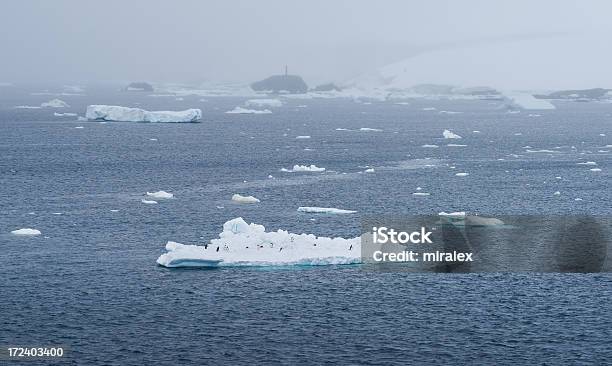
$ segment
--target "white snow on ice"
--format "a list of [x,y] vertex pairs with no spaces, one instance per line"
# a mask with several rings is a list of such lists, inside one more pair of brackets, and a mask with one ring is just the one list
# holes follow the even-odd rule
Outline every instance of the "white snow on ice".
[[146,195],[153,198],[158,199],[170,199],[174,197],[175,196],[171,193],[161,190],[160,191],[154,192],[146,192]]
[[161,255],[157,260],[158,264],[167,267],[205,267],[228,266],[263,266],[286,265],[317,265],[352,264],[361,262],[361,242],[359,237],[350,239],[319,237],[309,234],[293,234],[283,230],[279,230],[275,232],[266,232],[264,226],[255,224],[248,224],[241,218],[236,218],[225,223],[218,239],[212,239],[207,245],[185,245],[174,242],[168,242],[165,248],[167,252]]
[[36,229],[27,228],[24,228],[20,229],[11,231],[11,234],[21,236],[32,236],[41,235],[41,233],[40,231]]
[[449,130],[445,129],[442,134],[445,139],[461,139],[462,137],[460,135],[456,134]]
[[234,194],[231,199],[233,201],[239,203],[244,203],[249,204],[254,203],[258,203],[261,201],[253,196],[243,196],[239,194]]
[[337,214],[349,214],[356,213],[357,211],[341,209],[336,208],[314,207],[300,207],[296,210],[299,212],[310,213],[316,213]]
[[116,121],[121,122],[152,122],[156,123],[175,122],[196,122],[202,118],[202,113],[201,109],[190,109],[182,111],[149,111],[138,108],[132,108],[119,106],[101,105],[88,105],[86,113],[86,118],[90,120]]
[[229,114],[270,114],[273,112],[267,109],[261,110],[248,109],[236,106],[233,110],[227,111],[224,113]]
[[325,168],[319,167],[315,165],[305,166],[307,165],[294,165],[292,169],[291,170],[283,168],[280,170],[283,172],[322,172],[326,170]]

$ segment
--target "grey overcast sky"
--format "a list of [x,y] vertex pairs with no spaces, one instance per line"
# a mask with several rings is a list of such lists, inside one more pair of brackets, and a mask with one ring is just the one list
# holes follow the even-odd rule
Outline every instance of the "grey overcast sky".
[[[516,39],[545,39],[576,35],[598,38],[592,45],[595,56],[609,59],[612,52],[608,37],[612,37],[612,1],[506,0],[423,0],[419,1],[355,0],[177,0],[173,1],[133,0],[1,0],[0,5],[0,81],[80,82],[142,80],[195,83],[205,81],[252,81],[281,71],[286,63],[291,71],[315,82],[343,80],[405,58],[435,50],[481,44],[498,45]],[[571,61],[579,63],[593,75],[610,73],[611,63],[605,70],[591,65],[588,54]],[[571,76],[581,78],[579,71]],[[516,57],[525,58],[531,55],[523,54]]]

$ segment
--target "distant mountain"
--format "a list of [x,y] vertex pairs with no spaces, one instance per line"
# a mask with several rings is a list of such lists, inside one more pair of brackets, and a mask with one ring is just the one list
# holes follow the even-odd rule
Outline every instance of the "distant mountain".
[[286,93],[297,94],[306,93],[308,90],[308,86],[300,76],[296,75],[273,75],[263,80],[252,83],[251,88],[255,91],[266,91],[274,93]]
[[543,99],[557,99],[580,100],[590,100],[609,99],[611,89],[593,88],[594,89],[571,90],[563,90],[554,92],[549,94],[541,95],[535,95],[536,98]]

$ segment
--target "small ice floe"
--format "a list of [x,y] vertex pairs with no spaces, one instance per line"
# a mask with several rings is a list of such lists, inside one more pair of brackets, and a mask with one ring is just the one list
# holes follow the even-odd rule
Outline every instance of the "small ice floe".
[[416,188],[417,191],[421,191],[423,189],[420,187],[421,186],[417,187]]
[[559,180],[563,178],[560,176],[556,176],[555,179],[559,179]]
[[603,170],[599,168],[591,168],[590,171],[595,172],[600,172]]
[[471,132],[476,133],[480,133],[482,132],[478,130],[474,130]]
[[141,199],[141,202],[144,204],[157,204],[158,202],[153,200]]
[[527,115],[529,116],[527,117],[541,117],[541,114],[531,113]]
[[59,99],[53,99],[49,101],[41,103],[40,107],[41,106],[43,108],[63,108],[70,107],[67,103]]
[[42,107],[38,106],[32,106],[24,105],[21,105],[13,107],[16,109],[39,109]]
[[63,213],[61,212],[53,212],[52,215],[63,215]]
[[174,197],[175,196],[171,193],[161,190],[160,191],[154,192],[146,192],[146,194],[148,197],[152,197],[158,199],[170,199]]
[[57,117],[74,117],[78,115],[75,113],[60,113],[54,112],[54,116]]
[[24,228],[20,229],[11,231],[11,234],[21,236],[34,236],[41,235],[41,233],[39,230],[30,228]]
[[301,136],[296,136],[296,139],[309,139],[312,137],[308,135],[299,135]]
[[339,131],[350,131],[350,129],[342,128],[337,128],[334,130]]
[[284,172],[322,172],[326,170],[326,169],[321,167],[317,167],[317,166],[313,164],[309,166],[303,165],[294,165],[292,169],[288,169],[282,168],[281,171]]
[[341,209],[336,208],[314,207],[300,207],[296,210],[299,212],[310,213],[315,213],[336,214],[349,214],[356,213],[357,211]]
[[281,107],[283,103],[282,102],[281,100],[277,99],[250,99],[245,102],[245,105],[251,107]]
[[464,112],[454,111],[447,111],[443,110],[438,112],[441,114],[460,114]]
[[424,111],[433,111],[437,109],[434,107],[425,107],[421,109]]
[[82,129],[85,127],[83,126],[77,126],[73,128],[77,129]]
[[606,135],[607,134],[601,133],[600,132],[599,136],[605,137]]
[[470,174],[465,172],[459,172],[461,173],[456,173],[455,176],[462,177],[468,176]]
[[442,134],[445,139],[460,139],[463,138],[459,135],[447,129],[445,129]]
[[118,212],[120,211],[117,209],[112,209],[109,211],[115,213]]
[[467,145],[463,144],[447,144],[448,147],[467,147]]
[[527,149],[526,152],[529,153],[559,153],[559,151],[557,151],[546,149],[532,150],[534,149]]
[[514,136],[522,136],[523,134],[519,132],[518,133],[514,133]]
[[581,162],[576,164],[581,165],[596,166],[597,164],[597,163],[592,161],[588,161],[586,162]]
[[436,148],[440,147],[438,145],[430,144],[425,144],[420,147],[427,148]]
[[581,198],[575,198],[574,201],[583,201],[583,199]]
[[274,176],[270,175],[269,174],[267,178],[270,179],[275,179]]
[[372,132],[380,132],[384,130],[380,129],[372,128],[365,127],[363,127],[359,129],[359,131]]
[[554,191],[554,195],[558,196],[562,194],[561,193],[560,191],[556,191],[555,193]]
[[258,203],[261,201],[253,196],[243,196],[239,194],[234,194],[231,199],[233,201],[239,203],[243,203],[247,204]]
[[366,173],[373,173],[375,172],[374,168],[369,168],[364,171]]
[[421,192],[416,192],[412,193],[412,195],[417,196],[429,196],[430,194],[431,193]]
[[156,138],[149,138],[149,141],[158,141],[158,139]]
[[261,110],[257,110],[244,108],[237,106],[232,110],[224,112],[227,114],[270,114],[273,112],[268,109]]

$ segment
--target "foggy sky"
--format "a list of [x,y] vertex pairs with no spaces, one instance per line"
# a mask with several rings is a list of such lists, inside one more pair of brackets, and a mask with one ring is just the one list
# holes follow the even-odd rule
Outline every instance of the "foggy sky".
[[[539,39],[556,38],[556,44],[562,44],[563,37],[579,36],[598,40],[587,47],[585,57],[574,60],[590,74],[589,82],[601,75],[602,86],[612,87],[611,64],[602,62],[590,67],[587,57],[592,46],[593,53],[610,61],[612,30],[612,1],[512,1],[440,0],[436,1],[274,0],[190,0],[162,1],[2,0],[0,4],[0,82],[82,82],[144,80],[148,81],[197,83],[209,80],[250,82],[282,71],[287,64],[290,72],[302,75],[310,84],[328,81],[341,81],[406,58],[441,49],[487,44],[497,45],[517,39]],[[579,84],[584,75],[578,70],[559,77],[574,78],[566,81],[568,85]],[[522,70],[526,80],[531,76],[528,65]],[[516,56],[522,59],[530,56],[526,54]]]

